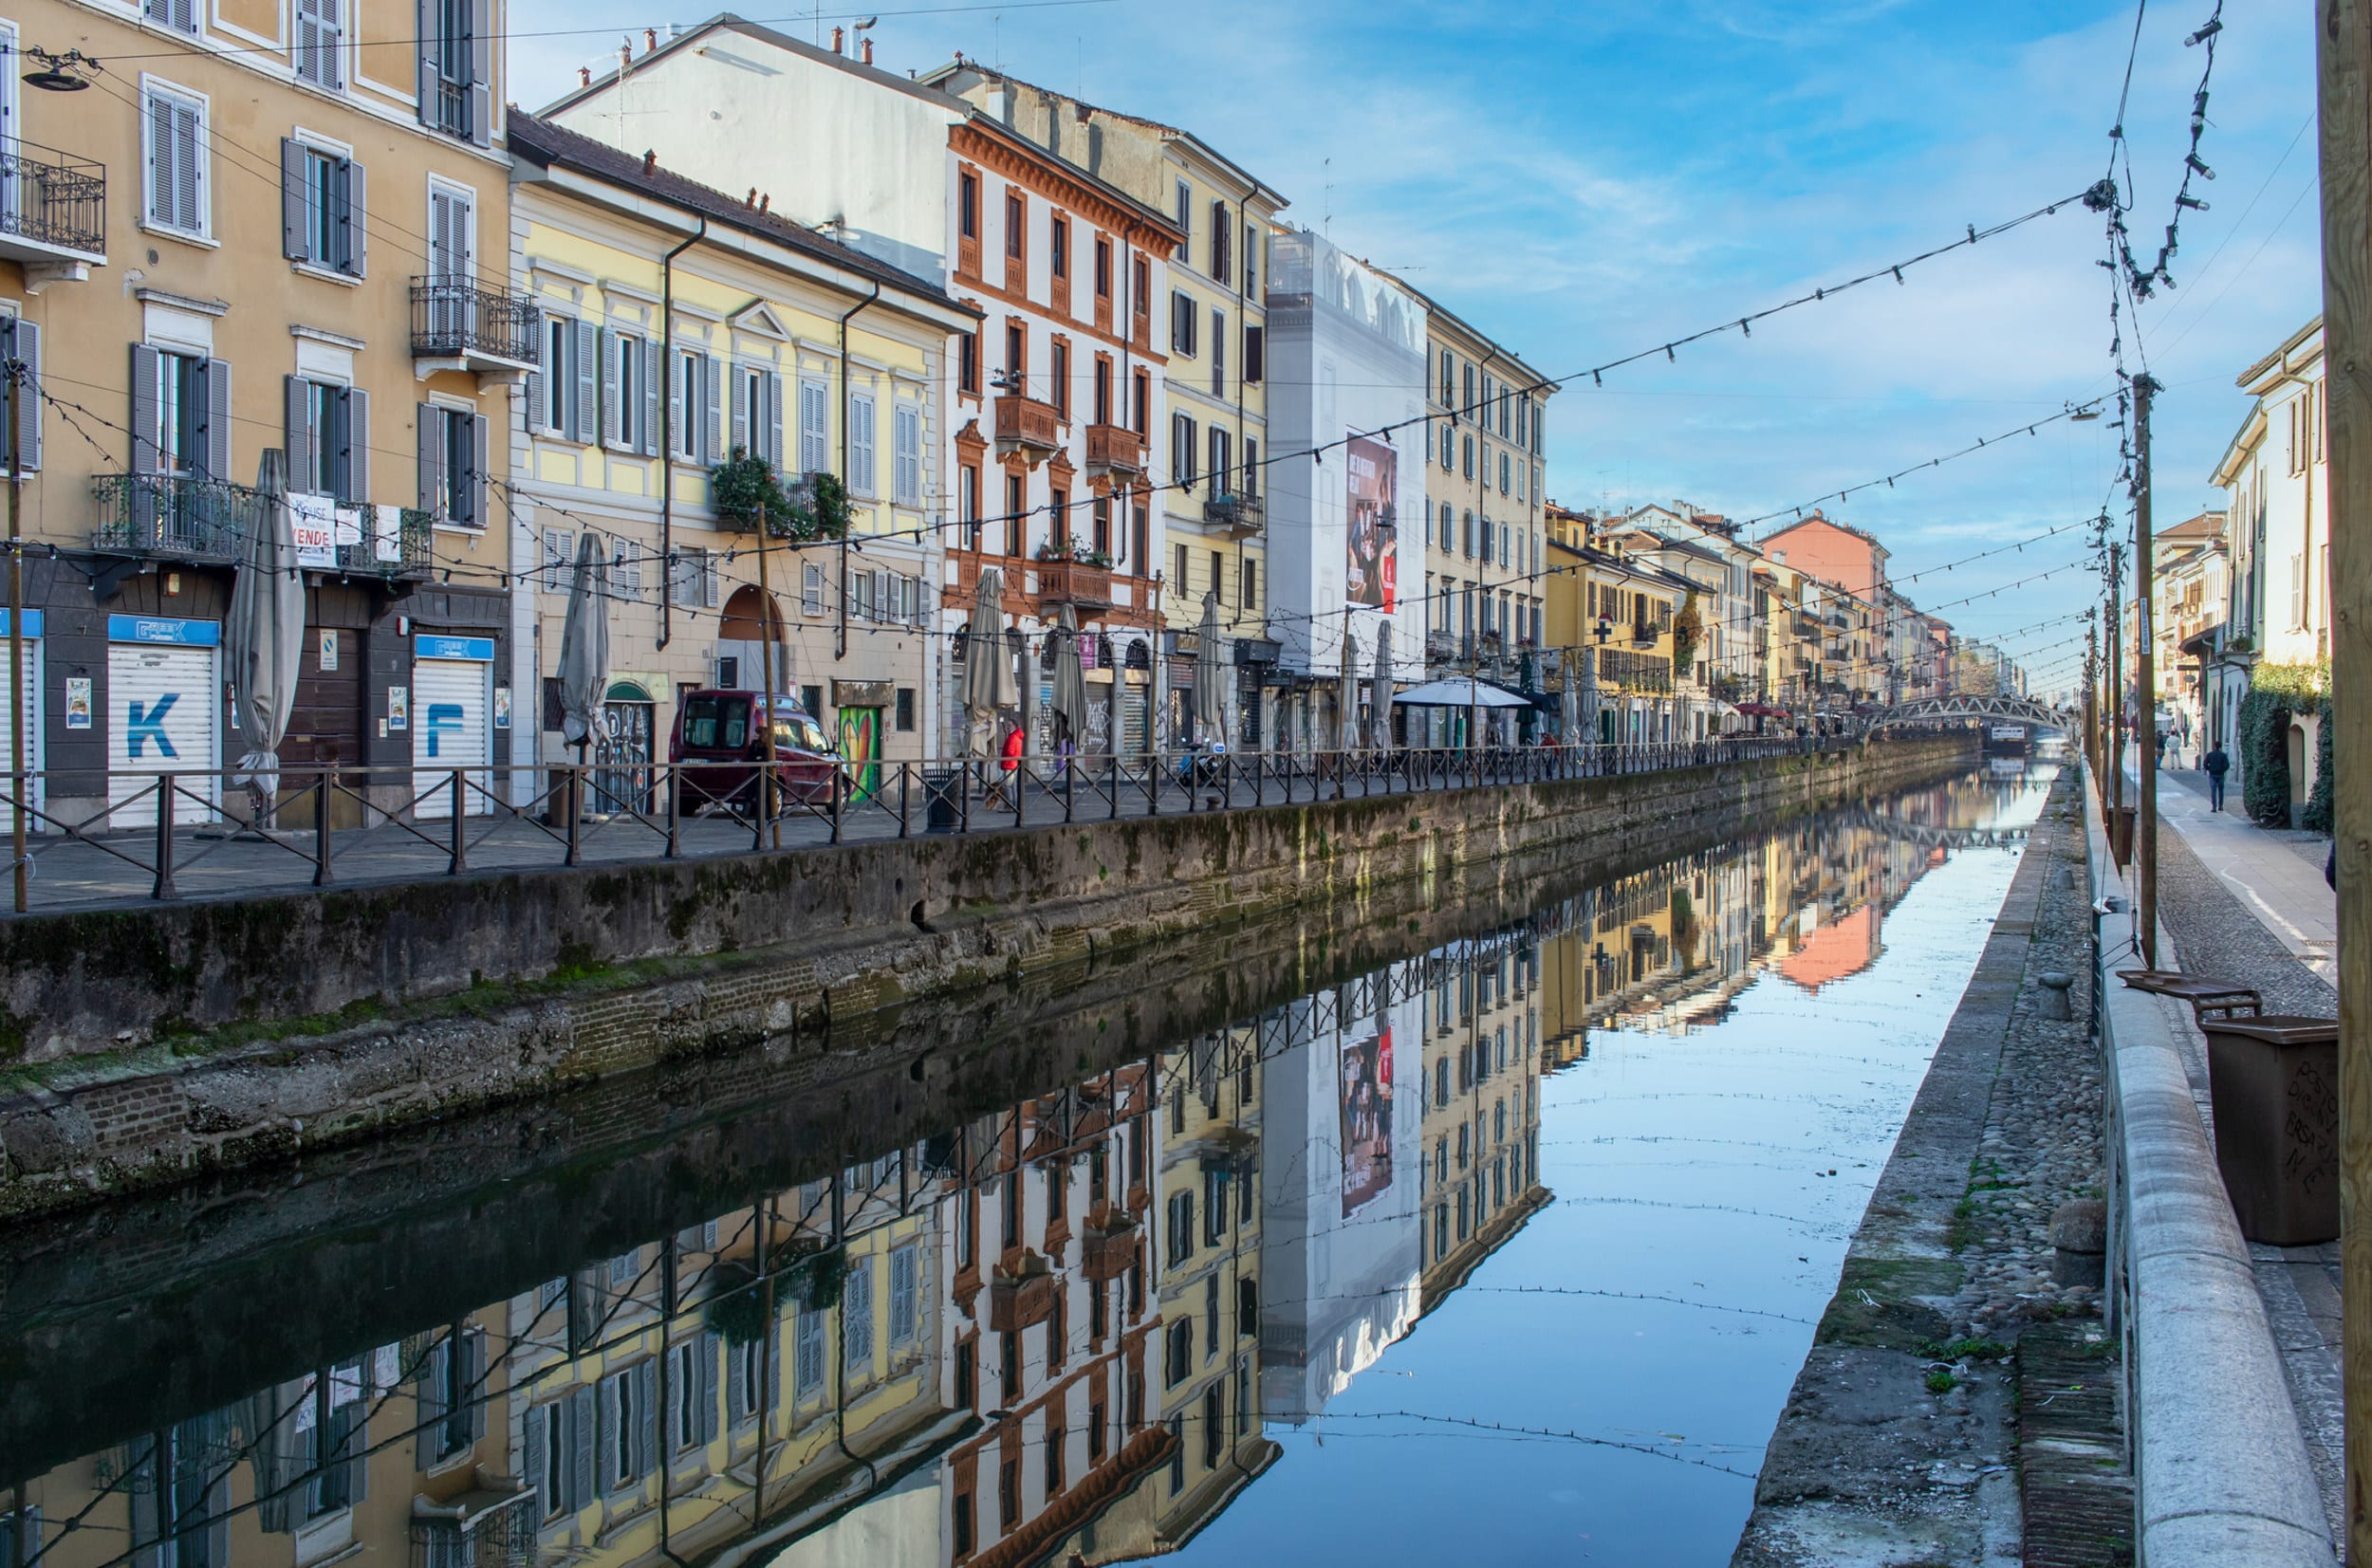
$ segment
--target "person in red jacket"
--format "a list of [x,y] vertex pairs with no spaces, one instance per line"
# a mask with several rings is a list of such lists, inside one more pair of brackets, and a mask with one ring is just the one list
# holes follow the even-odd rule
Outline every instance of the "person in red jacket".
[[998,766],[998,774],[988,793],[988,804],[998,809],[1010,809],[1012,803],[1010,795],[1024,748],[1024,731],[1016,723],[1007,729],[1000,747],[1001,760]]

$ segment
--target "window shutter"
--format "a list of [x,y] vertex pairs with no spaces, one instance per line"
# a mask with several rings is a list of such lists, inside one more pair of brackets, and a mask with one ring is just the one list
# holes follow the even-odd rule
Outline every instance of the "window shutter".
[[658,400],[666,367],[663,362],[661,345],[654,340],[643,342],[645,373],[643,378],[644,404],[640,449],[644,455],[659,455],[658,424]]
[[197,110],[193,105],[175,103],[170,106],[176,206],[173,220],[179,227],[194,233],[203,231],[199,185],[201,175],[199,145],[201,127]]
[[618,371],[621,358],[626,351],[627,343],[620,335],[607,329],[602,329],[598,336],[598,359],[601,378],[599,391],[601,439],[603,444],[616,444],[622,440]]
[[720,1338],[715,1333],[704,1333],[698,1342],[700,1401],[698,1440],[704,1444],[714,1441],[719,1431],[718,1408],[718,1367],[720,1352]]
[[581,1508],[597,1496],[595,1448],[598,1427],[595,1410],[598,1395],[592,1387],[584,1387],[575,1391],[567,1401],[568,1416],[565,1426],[572,1451],[571,1479],[572,1486],[567,1505],[571,1510]]
[[701,427],[703,442],[697,453],[709,464],[714,465],[723,459],[722,434],[723,364],[714,356],[703,356],[701,360],[705,380],[705,416]]
[[321,469],[315,445],[316,434],[311,428],[309,416],[310,383],[302,377],[290,376],[284,378],[284,432],[288,470],[287,483],[290,490],[300,493],[311,492],[316,483]]
[[41,330],[38,324],[19,318],[9,321],[6,341],[6,354],[23,366],[24,378],[17,382],[16,429],[19,467],[26,471],[38,470],[42,465],[43,407],[41,394]]
[[339,214],[341,246],[340,268],[352,275],[362,276],[366,269],[367,214],[366,166],[349,160],[343,167],[343,198]]
[[768,373],[765,378],[766,448],[763,455],[770,466],[779,470],[783,463],[783,437],[782,379],[779,373]]
[[437,116],[437,85],[440,63],[439,50],[438,0],[417,0],[415,35],[419,50],[416,84],[418,120],[424,125],[435,126]]
[[869,495],[875,493],[877,482],[873,433],[875,405],[870,397],[851,397],[847,411],[849,424],[849,473],[845,476],[850,490],[857,495]]
[[470,138],[479,147],[491,146],[492,112],[491,51],[493,31],[491,0],[471,0],[470,74]]
[[157,441],[162,357],[157,349],[136,343],[132,348],[131,390],[132,394],[131,420],[133,433],[131,444],[132,470],[136,473],[155,473],[160,466]]
[[527,1411],[523,1424],[524,1480],[538,1499],[535,1518],[557,1512],[564,1506],[564,1499],[547,1495],[547,1480],[551,1451],[560,1436],[558,1430],[561,1406],[554,1404],[533,1408]]
[[433,514],[439,511],[446,482],[444,470],[445,450],[441,428],[443,414],[435,404],[416,404],[416,426],[419,508]]
[[635,1455],[635,1469],[638,1476],[648,1474],[656,1465],[658,1452],[657,1362],[655,1357],[642,1362],[633,1371],[638,1386],[639,1415],[636,1435]]
[[730,392],[731,434],[729,445],[732,450],[762,456],[752,434],[754,411],[750,405],[755,378],[747,371],[737,365],[733,371]]
[[688,393],[686,385],[687,359],[678,353],[667,366],[668,425],[669,456],[687,454],[691,445],[691,432],[686,422]]
[[559,384],[564,367],[555,363],[557,336],[547,321],[540,331],[535,365],[526,376],[525,425],[528,432],[558,431],[547,422],[549,413],[546,390],[548,385]]
[[310,261],[310,227],[307,221],[309,202],[308,176],[311,160],[303,143],[287,137],[281,139],[282,226],[284,257]]
[[713,610],[719,606],[721,594],[719,562],[715,552],[703,551],[701,556],[702,573],[702,606]]
[[591,443],[597,442],[602,405],[600,378],[604,361],[600,330],[590,322],[576,323],[572,364],[568,367],[575,380],[575,395],[570,407],[570,427],[566,434],[577,441]]
[[484,415],[471,415],[473,436],[472,447],[474,468],[469,489],[471,511],[469,521],[474,527],[485,528],[491,526],[491,420]]
[[1257,384],[1263,380],[1265,372],[1264,352],[1264,327],[1249,323],[1245,329],[1245,340],[1243,360],[1243,378],[1248,383]]
[[622,1391],[632,1374],[629,1371],[605,1380],[600,1385],[597,1401],[598,1422],[596,1459],[601,1492],[610,1491],[616,1484],[615,1457],[619,1448],[618,1435],[620,1416],[618,1394]]
[[447,1395],[452,1340],[439,1338],[421,1357],[415,1379],[417,1427],[416,1467],[424,1473],[442,1458],[441,1448],[444,1420],[448,1411]]
[[204,362],[207,400],[202,442],[210,476],[228,481],[232,475],[231,366],[225,360],[210,359]]

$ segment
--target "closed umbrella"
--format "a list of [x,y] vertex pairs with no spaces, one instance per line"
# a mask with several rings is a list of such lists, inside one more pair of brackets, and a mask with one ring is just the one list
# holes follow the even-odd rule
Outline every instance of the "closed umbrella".
[[1359,648],[1356,638],[1346,625],[1341,655],[1341,673],[1340,711],[1338,717],[1338,747],[1347,750],[1354,746],[1358,734],[1359,677],[1358,669]]
[[1002,602],[1002,570],[993,566],[981,568],[966,644],[967,655],[960,693],[968,723],[968,730],[985,737],[980,754],[988,754],[991,729],[999,710],[1014,703],[1014,690],[1010,658],[1006,646]]
[[1207,743],[1224,744],[1226,724],[1223,668],[1220,662],[1220,618],[1216,593],[1207,595],[1197,636],[1194,713],[1198,737]]
[[608,562],[598,534],[589,529],[581,533],[561,638],[558,675],[561,684],[564,744],[579,747],[581,763],[594,733],[608,684],[610,665],[608,605],[610,594]]
[[1370,698],[1371,722],[1375,745],[1381,748],[1390,747],[1392,707],[1394,695],[1394,664],[1391,641],[1388,632],[1379,639]]
[[1052,679],[1052,712],[1063,722],[1065,737],[1075,751],[1084,751],[1088,726],[1088,701],[1080,655],[1079,635],[1075,614],[1070,604],[1059,606],[1055,630],[1056,641]]
[[235,697],[238,732],[244,747],[236,781],[254,792],[256,816],[260,818],[278,790],[278,747],[286,734],[296,695],[304,635],[305,599],[286,487],[286,457],[279,448],[264,452],[258,480],[259,502],[247,530],[226,631],[228,673]]

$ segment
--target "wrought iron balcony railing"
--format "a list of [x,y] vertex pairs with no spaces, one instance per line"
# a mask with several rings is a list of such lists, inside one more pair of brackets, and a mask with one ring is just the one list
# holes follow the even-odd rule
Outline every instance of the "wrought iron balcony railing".
[[1204,510],[1206,521],[1224,526],[1241,536],[1259,532],[1265,525],[1265,505],[1260,497],[1242,493],[1225,492],[1213,494],[1206,499]]
[[249,533],[264,525],[263,498],[250,488],[193,474],[100,474],[93,482],[100,518],[93,536],[93,549],[118,554],[149,555],[199,562],[230,562],[238,558]]
[[502,367],[532,368],[538,360],[541,313],[531,298],[504,289],[484,287],[470,280],[414,277],[411,286],[413,355],[417,358],[489,361]]
[[0,138],[0,236],[48,249],[75,252],[83,259],[103,260],[105,246],[105,173],[103,164],[14,138]]

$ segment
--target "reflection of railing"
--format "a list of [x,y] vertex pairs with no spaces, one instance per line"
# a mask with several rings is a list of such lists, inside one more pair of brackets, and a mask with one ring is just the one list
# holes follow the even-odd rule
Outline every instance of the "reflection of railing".
[[105,251],[105,174],[103,164],[14,138],[0,138],[0,232],[41,244],[100,256]]
[[261,495],[250,488],[193,474],[102,474],[92,481],[100,517],[91,542],[94,549],[115,553],[163,556],[192,561],[227,562],[239,558],[249,533],[262,526],[265,513]]

